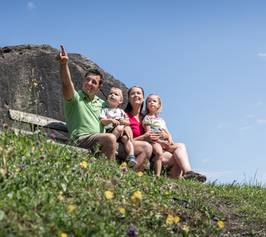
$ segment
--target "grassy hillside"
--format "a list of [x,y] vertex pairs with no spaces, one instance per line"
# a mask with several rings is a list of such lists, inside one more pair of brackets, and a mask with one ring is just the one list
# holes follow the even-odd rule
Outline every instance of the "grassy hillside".
[[191,181],[177,180],[172,180],[165,177],[155,178],[152,174],[144,173],[137,173],[115,163],[111,163],[102,156],[81,154],[64,147],[56,145],[39,136],[17,136],[11,132],[2,132],[0,138],[0,236],[58,236],[62,237],[71,236],[227,236],[266,236],[266,190],[260,186],[238,185],[217,185],[213,183],[203,184]]

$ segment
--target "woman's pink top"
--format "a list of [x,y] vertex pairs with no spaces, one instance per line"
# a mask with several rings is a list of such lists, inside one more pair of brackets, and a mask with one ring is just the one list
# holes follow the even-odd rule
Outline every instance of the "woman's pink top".
[[128,115],[131,129],[132,129],[133,134],[133,138],[137,137],[143,134],[144,134],[144,130],[141,122],[140,122],[129,112],[125,113]]

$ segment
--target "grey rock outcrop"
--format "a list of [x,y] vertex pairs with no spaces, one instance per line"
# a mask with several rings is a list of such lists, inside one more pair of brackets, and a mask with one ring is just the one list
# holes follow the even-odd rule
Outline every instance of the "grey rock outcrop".
[[[18,45],[0,48],[0,122],[4,123],[7,119],[5,111],[7,107],[14,109],[37,114],[53,118],[60,120],[64,120],[63,109],[63,105],[62,86],[59,77],[59,64],[56,58],[59,51],[48,45]],[[114,85],[120,87],[123,91],[125,100],[123,106],[127,103],[127,87],[122,83],[106,72],[93,62],[79,54],[69,53],[69,63],[72,79],[77,89],[81,88],[81,80],[84,76],[87,69],[92,68],[97,68],[104,74],[104,81],[103,86],[99,94],[101,98],[105,99],[110,87]]]

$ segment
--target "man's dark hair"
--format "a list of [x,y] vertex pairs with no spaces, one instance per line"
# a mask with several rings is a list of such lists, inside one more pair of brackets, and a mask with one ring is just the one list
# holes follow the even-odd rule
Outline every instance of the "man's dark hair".
[[98,69],[94,68],[88,70],[87,71],[84,78],[88,77],[90,75],[96,75],[100,76],[100,80],[99,85],[102,85],[103,81],[103,75]]

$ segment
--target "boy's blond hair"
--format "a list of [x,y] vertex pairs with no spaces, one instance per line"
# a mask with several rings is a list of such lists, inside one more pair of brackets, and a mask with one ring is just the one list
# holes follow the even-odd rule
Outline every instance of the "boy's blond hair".
[[122,103],[123,101],[123,93],[121,89],[121,88],[113,86],[113,88],[112,86],[109,92],[110,95],[111,90],[114,89],[118,90],[119,91],[119,95],[121,98]]

